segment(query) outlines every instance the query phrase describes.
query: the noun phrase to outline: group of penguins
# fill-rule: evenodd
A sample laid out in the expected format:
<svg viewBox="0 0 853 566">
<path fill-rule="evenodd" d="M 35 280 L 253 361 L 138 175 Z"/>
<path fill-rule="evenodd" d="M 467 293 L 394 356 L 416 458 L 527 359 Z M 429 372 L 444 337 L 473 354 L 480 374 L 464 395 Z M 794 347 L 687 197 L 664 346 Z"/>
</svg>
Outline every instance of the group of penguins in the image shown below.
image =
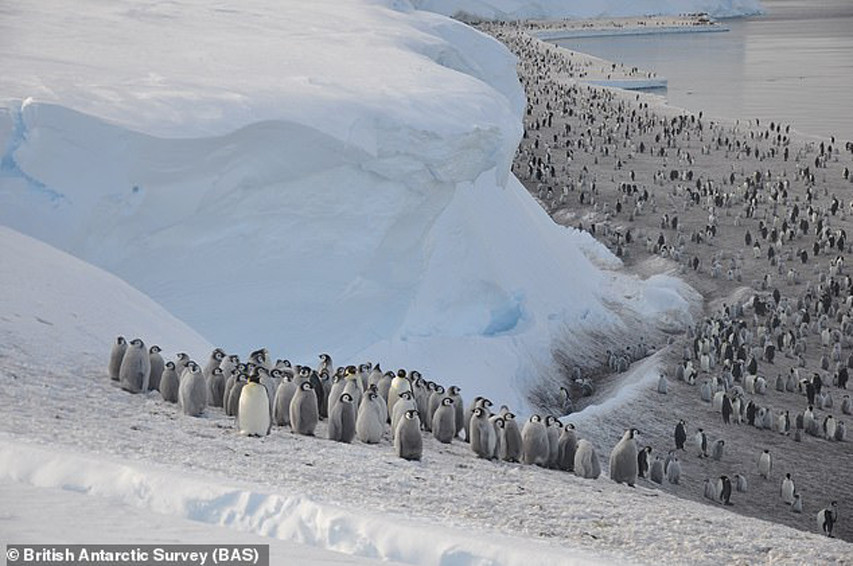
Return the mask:
<svg viewBox="0 0 853 566">
<path fill-rule="evenodd" d="M 222 407 L 226 415 L 234 416 L 240 433 L 247 436 L 267 436 L 274 426 L 289 426 L 294 433 L 313 436 L 320 419 L 328 419 L 328 439 L 350 444 L 355 438 L 366 444 L 378 444 L 389 426 L 396 455 L 407 460 L 421 460 L 423 453 L 422 431 L 430 432 L 440 443 L 449 444 L 456 438 L 464 439 L 479 458 L 529 464 L 572 472 L 583 478 L 597 478 L 602 471 L 594 445 L 584 439 L 578 439 L 573 424 L 563 425 L 556 416 L 533 414 L 520 429 L 513 413 L 504 405 L 494 414 L 490 399 L 478 396 L 465 408 L 458 386 L 444 386 L 424 379 L 417 370 L 383 371 L 378 363 L 334 367 L 330 355 L 321 353 L 317 368 L 292 364 L 286 359 L 272 363 L 266 349 L 254 350 L 246 363 L 216 347 L 203 368 L 184 353 L 178 353 L 175 360 L 164 361 L 159 345 L 147 349 L 141 339 L 128 340 L 118 335 L 112 347 L 108 368 L 109 377 L 128 392 L 137 393 L 158 390 L 166 402 L 178 403 L 184 415 L 199 416 L 209 407 Z"/>
</svg>

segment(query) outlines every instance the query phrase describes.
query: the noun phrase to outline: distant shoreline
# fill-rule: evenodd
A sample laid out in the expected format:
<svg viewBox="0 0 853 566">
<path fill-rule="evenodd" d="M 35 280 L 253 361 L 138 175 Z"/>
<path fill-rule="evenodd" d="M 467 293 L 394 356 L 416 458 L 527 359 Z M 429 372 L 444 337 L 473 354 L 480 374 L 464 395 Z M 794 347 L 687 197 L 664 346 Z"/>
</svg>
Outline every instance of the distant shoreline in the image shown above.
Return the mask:
<svg viewBox="0 0 853 566">
<path fill-rule="evenodd" d="M 563 29 L 551 31 L 534 31 L 530 34 L 544 41 L 555 41 L 569 39 L 593 38 L 621 36 L 652 35 L 682 33 L 710 33 L 729 32 L 730 28 L 720 25 L 712 26 L 698 26 L 694 27 L 678 26 L 671 26 L 655 28 L 634 27 L 630 28 L 577 29 Z"/>
</svg>

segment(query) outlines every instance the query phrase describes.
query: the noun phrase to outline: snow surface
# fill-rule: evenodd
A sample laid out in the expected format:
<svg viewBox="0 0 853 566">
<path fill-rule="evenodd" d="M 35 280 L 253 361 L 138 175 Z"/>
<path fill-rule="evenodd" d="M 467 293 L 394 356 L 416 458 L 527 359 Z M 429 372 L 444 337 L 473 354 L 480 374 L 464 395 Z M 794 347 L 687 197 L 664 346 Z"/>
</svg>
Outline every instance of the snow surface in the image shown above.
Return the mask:
<svg viewBox="0 0 853 566">
<path fill-rule="evenodd" d="M 664 280 L 645 281 L 618 273 L 619 261 L 587 234 L 555 225 L 508 170 L 522 132 L 523 96 L 512 55 L 495 40 L 443 16 L 415 10 L 406 2 L 325 0 L 286 3 L 258 0 L 234 4 L 189 0 L 170 2 L 5 2 L 0 27 L 5 49 L 0 50 L 0 149 L 0 222 L 75 255 L 128 281 L 218 346 L 241 353 L 266 345 L 276 357 L 307 360 L 327 350 L 336 362 L 374 359 L 457 383 L 466 391 L 483 391 L 498 401 L 523 408 L 530 382 L 549 372 L 553 345 L 568 329 L 596 330 L 601 337 L 629 330 L 625 312 L 646 312 L 648 327 L 687 308 L 684 289 Z M 644 302 L 645 290 L 656 297 L 657 309 Z"/>
<path fill-rule="evenodd" d="M 674 15 L 696 13 L 706 13 L 714 17 L 724 18 L 758 14 L 762 11 L 760 0 L 411 0 L 417 8 L 452 16 L 460 16 L 494 20 L 546 19 L 568 18 L 572 19 L 654 15 Z"/>
</svg>

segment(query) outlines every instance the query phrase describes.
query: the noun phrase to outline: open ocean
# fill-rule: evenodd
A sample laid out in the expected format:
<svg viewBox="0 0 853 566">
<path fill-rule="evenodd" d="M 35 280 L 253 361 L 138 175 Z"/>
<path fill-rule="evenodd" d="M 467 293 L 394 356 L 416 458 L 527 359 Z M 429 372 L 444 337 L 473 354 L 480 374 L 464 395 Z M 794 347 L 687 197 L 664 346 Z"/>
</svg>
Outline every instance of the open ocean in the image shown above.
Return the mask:
<svg viewBox="0 0 853 566">
<path fill-rule="evenodd" d="M 557 43 L 571 49 L 655 72 L 668 80 L 668 90 L 651 91 L 662 95 L 673 105 L 711 116 L 781 122 L 807 134 L 837 137 L 844 140 L 853 140 L 853 0 L 763 0 L 765 15 L 756 17 L 724 20 L 723 24 L 732 31 L 722 33 L 666 34 L 643 36 L 618 36 L 561 40 Z"/>
</svg>

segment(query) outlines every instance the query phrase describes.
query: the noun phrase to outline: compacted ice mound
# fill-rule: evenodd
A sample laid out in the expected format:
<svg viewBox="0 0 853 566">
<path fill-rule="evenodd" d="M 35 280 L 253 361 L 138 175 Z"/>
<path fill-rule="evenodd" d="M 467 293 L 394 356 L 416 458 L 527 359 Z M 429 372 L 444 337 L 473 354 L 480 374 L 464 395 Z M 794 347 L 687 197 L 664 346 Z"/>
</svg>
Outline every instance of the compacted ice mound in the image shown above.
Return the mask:
<svg viewBox="0 0 853 566">
<path fill-rule="evenodd" d="M 556 226 L 508 171 L 522 130 L 524 102 L 512 55 L 495 40 L 442 16 L 413 10 L 407 2 L 335 0 L 282 4 L 271 0 L 236 3 L 230 8 L 187 0 L 174 3 L 15 3 L 7 16 L 15 36 L 1 55 L 0 95 L 9 100 L 0 112 L 0 221 L 118 275 L 164 306 L 215 344 L 240 353 L 263 346 L 296 362 L 313 362 L 320 351 L 330 351 L 335 362 L 383 361 L 386 368 L 418 368 L 429 378 L 459 384 L 471 395 L 483 392 L 508 403 L 523 403 L 526 389 L 547 364 L 555 338 L 567 330 L 624 330 L 623 312 L 644 312 L 650 325 L 688 307 L 678 287 L 669 279 L 644 282 L 617 274 L 618 261 L 586 234 Z"/>
<path fill-rule="evenodd" d="M 558 19 L 562 18 L 577 19 L 616 17 L 628 17 L 654 15 L 678 15 L 696 13 L 706 13 L 714 17 L 724 18 L 760 14 L 762 10 L 760 0 L 412 0 L 413 4 L 420 9 L 457 17 L 509 21 L 525 19 Z"/>
</svg>

